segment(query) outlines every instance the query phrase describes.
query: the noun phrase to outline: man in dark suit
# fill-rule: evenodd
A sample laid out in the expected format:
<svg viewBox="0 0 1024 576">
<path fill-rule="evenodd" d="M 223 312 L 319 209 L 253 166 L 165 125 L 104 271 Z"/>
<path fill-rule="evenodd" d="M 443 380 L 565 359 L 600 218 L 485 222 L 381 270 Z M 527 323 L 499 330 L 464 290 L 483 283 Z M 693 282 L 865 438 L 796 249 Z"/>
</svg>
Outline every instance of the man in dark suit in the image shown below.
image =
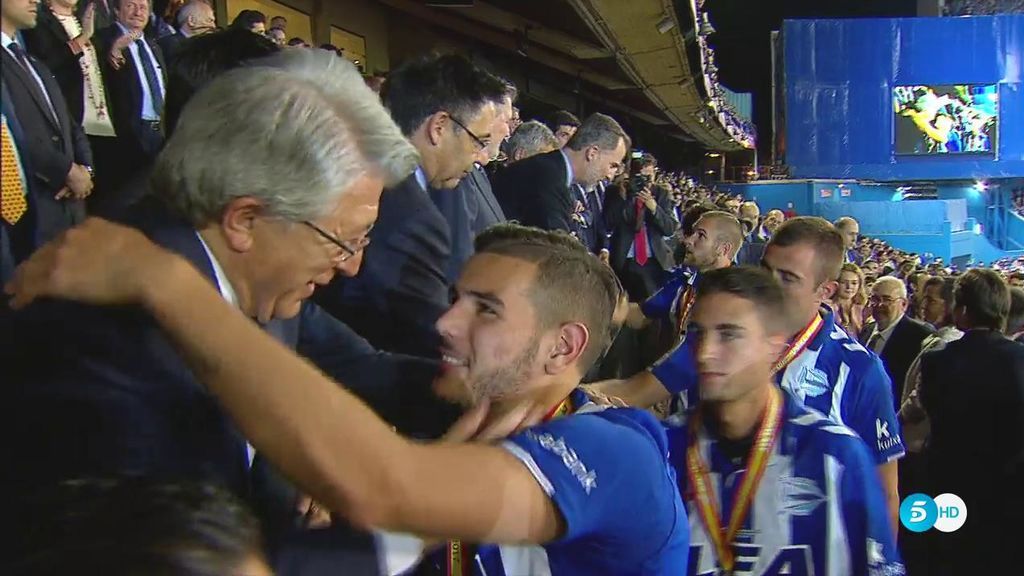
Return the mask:
<svg viewBox="0 0 1024 576">
<path fill-rule="evenodd" d="M 612 194 L 606 209 L 609 228 L 612 232 L 610 254 L 610 264 L 622 281 L 631 301 L 642 302 L 651 296 L 661 285 L 666 272 L 675 266 L 673 252 L 664 238 L 673 236 L 679 226 L 672 214 L 672 203 L 668 193 L 664 188 L 653 185 L 655 162 L 653 156 L 647 155 L 633 162 L 632 178 L 625 183 L 625 194 Z"/>
<path fill-rule="evenodd" d="M 479 233 L 493 225 L 505 221 L 505 216 L 493 193 L 485 167 L 500 154 L 501 144 L 507 139 L 516 91 L 513 85 L 507 84 L 508 93 L 496 106 L 495 120 L 491 127 L 491 142 L 481 150 L 472 168 L 453 190 L 431 188 L 429 192 L 432 200 L 447 222 L 451 235 L 451 255 L 445 267 L 445 273 L 449 283 L 454 284 L 464 265 L 474 253 L 474 240 Z"/>
<path fill-rule="evenodd" d="M 165 96 L 165 64 L 159 47 L 143 34 L 151 11 L 147 0 L 120 0 L 116 12 L 117 21 L 112 25 L 97 32 L 94 39 L 98 50 L 106 92 L 117 137 L 109 150 L 97 150 L 97 172 L 100 178 L 100 191 L 90 203 L 91 212 L 109 214 L 131 203 L 135 198 L 124 187 L 134 174 L 150 166 L 163 143 L 161 120 Z"/>
<path fill-rule="evenodd" d="M 575 204 L 574 219 L 576 226 L 575 234 L 590 252 L 601 257 L 606 263 L 609 258 L 609 238 L 607 232 L 607 225 L 604 210 L 604 183 L 600 182 L 588 190 L 575 183 L 571 188 Z"/>
<path fill-rule="evenodd" d="M 2 30 L 2 76 L 9 101 L 7 105 L 14 113 L 26 138 L 19 150 L 32 170 L 27 187 L 33 196 L 35 232 L 34 241 L 41 244 L 84 218 L 83 199 L 92 192 L 92 156 L 88 141 L 80 126 L 71 118 L 64 98 L 51 72 L 14 40 L 17 30 L 35 27 L 37 19 L 35 5 L 31 0 L 4 1 L 0 19 Z"/>
<path fill-rule="evenodd" d="M 384 101 L 398 125 L 420 154 L 420 164 L 412 175 L 383 193 L 377 222 L 369 236 L 371 242 L 366 251 L 366 263 L 357 277 L 337 280 L 317 294 L 317 301 L 332 314 L 346 322 L 373 345 L 384 350 L 436 357 L 440 346 L 435 323 L 449 305 L 450 287 L 445 271 L 451 256 L 451 229 L 427 192 L 431 188 L 444 191 L 455 187 L 470 172 L 479 153 L 488 146 L 496 113 L 494 105 L 506 96 L 506 84 L 459 55 L 431 56 L 411 61 L 391 73 L 384 88 Z"/>
<path fill-rule="evenodd" d="M 1010 297 L 1006 283 L 997 272 L 989 269 L 971 269 L 959 278 L 954 293 L 954 320 L 964 336 L 939 350 L 921 355 L 920 400 L 931 422 L 931 436 L 925 449 L 930 485 L 927 495 L 954 493 L 966 503 L 966 523 L 954 533 L 932 532 L 930 550 L 931 568 L 924 573 L 946 576 L 965 574 L 1010 574 L 1018 572 L 1020 567 L 1013 550 L 1019 545 L 1020 522 L 1024 515 L 1024 389 L 1024 346 L 1005 338 L 1002 332 L 1010 307 Z"/>
<path fill-rule="evenodd" d="M 183 42 L 189 38 L 213 32 L 216 28 L 216 19 L 212 5 L 202 0 L 192 0 L 180 8 L 176 16 L 177 33 L 159 37 L 158 44 L 168 64 L 172 65 Z"/>
<path fill-rule="evenodd" d="M 585 189 L 595 186 L 599 181 L 612 177 L 621 169 L 625 154 L 632 143 L 619 124 L 611 117 L 601 114 L 593 114 L 585 120 L 564 148 L 516 162 L 497 174 L 492 182 L 495 195 L 508 218 L 526 225 L 548 230 L 576 231 L 576 223 L 573 216 L 577 208 L 570 188 L 575 182 Z"/>
<path fill-rule="evenodd" d="M 26 136 L 12 107 L 6 85 L 0 79 L 0 117 L 2 117 L 3 159 L 3 196 L 0 200 L 0 282 L 6 282 L 12 278 L 15 266 L 30 255 L 35 250 L 35 214 L 32 195 L 29 189 L 31 169 L 27 164 L 24 155 L 19 152 L 19 147 L 24 146 Z"/>
<path fill-rule="evenodd" d="M 429 387 L 436 367 L 432 362 L 378 352 L 348 328 L 305 299 L 335 274 L 356 275 L 383 182 L 397 180 L 415 165 L 415 154 L 349 62 L 318 53 L 297 51 L 263 62 L 257 73 L 236 71 L 214 80 L 197 97 L 193 115 L 185 115 L 156 167 L 152 181 L 158 197 L 133 209 L 128 221 L 155 241 L 185 257 L 215 285 L 224 298 L 278 339 L 339 379 L 407 434 L 435 436 L 445 427 L 445 407 L 434 400 Z M 284 563 L 295 546 L 311 546 L 307 533 L 298 529 L 295 506 L 299 496 L 261 463 L 150 318 L 142 311 L 106 310 L 52 300 L 17 313 L 0 324 L 0 360 L 5 367 L 2 448 L 20 465 L 7 467 L 0 474 L 6 496 L 68 477 L 131 474 L 214 482 L 253 499 L 264 518 L 270 543 L 281 547 Z M 299 122 L 308 115 L 346 128 L 322 133 L 320 138 L 296 134 L 288 145 L 297 156 L 281 155 L 264 143 L 280 138 L 277 121 Z M 366 535 L 357 538 L 355 551 L 320 534 L 335 561 L 359 562 L 373 569 L 355 573 L 375 573 L 376 560 Z M 367 156 L 345 162 L 311 162 L 304 160 L 342 146 L 364 149 Z M 347 141 L 351 134 L 373 134 L 372 141 Z M 353 182 L 339 194 L 336 182 Z"/>
<path fill-rule="evenodd" d="M 908 304 L 906 286 L 901 280 L 891 277 L 879 278 L 874 285 L 870 299 L 871 311 L 874 321 L 867 323 L 861 332 L 859 341 L 879 355 L 892 381 L 895 406 L 897 412 L 903 395 L 906 375 L 911 365 L 921 352 L 924 340 L 935 333 L 934 327 L 906 316 Z"/>
</svg>

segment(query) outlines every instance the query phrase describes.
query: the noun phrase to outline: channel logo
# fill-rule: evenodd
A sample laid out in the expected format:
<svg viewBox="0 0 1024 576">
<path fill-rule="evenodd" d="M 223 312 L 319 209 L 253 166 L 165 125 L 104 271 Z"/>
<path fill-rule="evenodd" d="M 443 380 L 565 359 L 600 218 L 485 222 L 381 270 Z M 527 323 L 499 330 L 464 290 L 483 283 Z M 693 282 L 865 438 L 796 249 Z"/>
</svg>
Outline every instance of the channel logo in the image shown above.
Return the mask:
<svg viewBox="0 0 1024 576">
<path fill-rule="evenodd" d="M 900 520 L 904 527 L 913 532 L 925 532 L 933 527 L 942 532 L 954 532 L 963 526 L 967 518 L 967 511 L 965 502 L 955 494 L 947 493 L 938 495 L 934 499 L 927 495 L 919 493 L 915 493 L 906 497 L 900 507 Z"/>
</svg>

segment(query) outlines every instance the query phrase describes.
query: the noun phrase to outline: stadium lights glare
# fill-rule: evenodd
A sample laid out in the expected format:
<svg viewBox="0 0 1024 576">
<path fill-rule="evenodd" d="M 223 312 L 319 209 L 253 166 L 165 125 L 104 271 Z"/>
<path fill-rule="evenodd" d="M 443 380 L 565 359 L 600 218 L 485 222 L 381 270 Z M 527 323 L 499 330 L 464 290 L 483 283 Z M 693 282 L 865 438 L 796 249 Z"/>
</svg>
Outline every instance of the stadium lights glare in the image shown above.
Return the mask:
<svg viewBox="0 0 1024 576">
<path fill-rule="evenodd" d="M 978 181 L 974 184 L 973 188 L 977 191 L 980 192 L 984 192 L 988 189 L 988 185 L 986 182 L 982 181 Z"/>
<path fill-rule="evenodd" d="M 709 158 L 716 158 L 720 157 L 720 154 L 716 152 L 712 152 L 707 154 Z"/>
<path fill-rule="evenodd" d="M 670 31 L 675 25 L 675 23 L 670 17 L 666 16 L 659 21 L 657 25 L 657 29 L 659 33 L 664 34 Z"/>
</svg>

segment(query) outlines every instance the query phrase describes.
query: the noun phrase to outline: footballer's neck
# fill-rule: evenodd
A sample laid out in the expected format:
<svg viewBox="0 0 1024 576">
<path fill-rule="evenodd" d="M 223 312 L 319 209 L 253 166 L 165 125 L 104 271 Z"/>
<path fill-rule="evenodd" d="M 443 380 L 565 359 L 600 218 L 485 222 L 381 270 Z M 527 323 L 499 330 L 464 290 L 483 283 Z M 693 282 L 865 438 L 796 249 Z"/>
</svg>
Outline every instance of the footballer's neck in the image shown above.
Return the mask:
<svg viewBox="0 0 1024 576">
<path fill-rule="evenodd" d="M 740 440 L 751 437 L 757 430 L 763 419 L 772 394 L 776 393 L 776 385 L 769 379 L 765 379 L 763 384 L 755 386 L 745 394 L 737 398 L 725 401 L 703 402 L 703 414 L 717 434 L 728 440 Z"/>
</svg>

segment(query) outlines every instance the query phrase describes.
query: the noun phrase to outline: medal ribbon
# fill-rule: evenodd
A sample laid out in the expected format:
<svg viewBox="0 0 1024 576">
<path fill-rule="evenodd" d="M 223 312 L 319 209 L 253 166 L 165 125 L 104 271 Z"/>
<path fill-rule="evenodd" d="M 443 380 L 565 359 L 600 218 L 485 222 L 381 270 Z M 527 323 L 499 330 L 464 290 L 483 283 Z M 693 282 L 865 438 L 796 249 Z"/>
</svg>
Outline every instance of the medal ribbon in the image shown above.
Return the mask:
<svg viewBox="0 0 1024 576">
<path fill-rule="evenodd" d="M 696 295 L 696 290 L 692 285 L 688 285 L 684 291 L 680 295 L 678 300 L 677 309 L 678 322 L 677 323 L 677 334 L 682 335 L 686 329 L 686 325 L 690 311 L 695 301 Z"/>
<path fill-rule="evenodd" d="M 772 368 L 772 375 L 780 373 L 795 359 L 799 356 L 819 332 L 824 322 L 820 314 L 816 314 L 814 318 L 793 341 Z"/>
<path fill-rule="evenodd" d="M 464 545 L 460 540 L 449 540 L 447 544 L 447 552 L 446 557 L 447 569 L 446 576 L 470 576 L 471 572 L 472 560 L 468 558 L 466 553 L 469 547 Z M 570 397 L 566 397 L 557 405 L 549 411 L 542 421 L 545 422 L 570 414 L 574 411 Z"/>
<path fill-rule="evenodd" d="M 727 529 L 721 525 L 721 514 L 709 478 L 708 468 L 701 457 L 698 439 L 698 432 L 700 428 L 700 416 L 698 411 L 692 419 L 689 432 L 691 439 L 687 452 L 687 473 L 699 515 L 716 550 L 718 561 L 727 573 L 732 572 L 735 561 L 731 545 L 746 518 L 758 485 L 762 477 L 780 429 L 782 420 L 782 405 L 781 392 L 773 386 L 764 416 L 747 460 L 746 472 L 742 482 L 735 490 L 732 511 Z"/>
</svg>

